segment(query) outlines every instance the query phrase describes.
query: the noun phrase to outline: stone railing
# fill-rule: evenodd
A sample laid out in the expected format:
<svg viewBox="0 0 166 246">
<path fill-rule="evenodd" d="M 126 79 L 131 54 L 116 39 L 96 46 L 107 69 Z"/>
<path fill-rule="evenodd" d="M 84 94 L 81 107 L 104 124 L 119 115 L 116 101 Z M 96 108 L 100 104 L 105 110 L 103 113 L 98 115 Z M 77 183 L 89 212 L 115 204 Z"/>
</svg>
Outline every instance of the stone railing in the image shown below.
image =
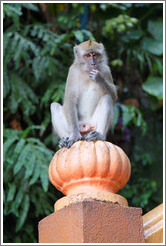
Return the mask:
<svg viewBox="0 0 166 246">
<path fill-rule="evenodd" d="M 144 232 L 145 242 L 148 243 L 163 243 L 163 204 L 160 205 L 153 209 L 143 216 L 143 222 Z"/>
</svg>

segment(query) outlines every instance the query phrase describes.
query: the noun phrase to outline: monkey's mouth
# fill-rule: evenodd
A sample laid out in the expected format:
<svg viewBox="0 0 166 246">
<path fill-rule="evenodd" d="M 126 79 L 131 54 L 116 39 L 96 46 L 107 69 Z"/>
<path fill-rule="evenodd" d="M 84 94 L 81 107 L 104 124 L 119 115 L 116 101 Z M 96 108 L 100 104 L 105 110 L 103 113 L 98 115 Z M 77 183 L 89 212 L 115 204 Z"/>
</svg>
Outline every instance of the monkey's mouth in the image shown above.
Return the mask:
<svg viewBox="0 0 166 246">
<path fill-rule="evenodd" d="M 98 70 L 98 67 L 96 66 L 91 66 L 90 68 L 89 66 L 89 71 L 92 71 L 94 68 L 94 70 Z"/>
</svg>

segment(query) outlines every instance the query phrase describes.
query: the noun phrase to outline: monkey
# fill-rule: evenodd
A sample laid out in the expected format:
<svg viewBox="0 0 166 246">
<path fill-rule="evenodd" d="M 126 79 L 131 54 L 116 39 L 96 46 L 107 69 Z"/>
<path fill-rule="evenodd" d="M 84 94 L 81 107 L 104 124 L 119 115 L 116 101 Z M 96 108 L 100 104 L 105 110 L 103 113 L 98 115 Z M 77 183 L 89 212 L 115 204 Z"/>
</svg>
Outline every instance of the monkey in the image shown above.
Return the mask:
<svg viewBox="0 0 166 246">
<path fill-rule="evenodd" d="M 82 140 L 91 141 L 102 140 L 106 140 L 106 135 L 112 124 L 113 120 L 113 107 L 117 99 L 117 91 L 113 81 L 111 71 L 108 65 L 108 58 L 103 44 L 90 40 L 89 40 L 73 47 L 74 55 L 74 61 L 69 70 L 66 85 L 63 106 L 55 102 L 51 103 L 50 107 L 51 109 L 51 116 L 53 128 L 60 138 L 59 147 L 61 148 L 65 147 L 70 148 L 75 141 Z"/>
<path fill-rule="evenodd" d="M 84 134 L 89 132 L 93 130 L 94 130 L 95 127 L 93 125 L 89 124 L 81 123 L 80 121 L 79 126 L 79 130 L 81 134 Z"/>
</svg>

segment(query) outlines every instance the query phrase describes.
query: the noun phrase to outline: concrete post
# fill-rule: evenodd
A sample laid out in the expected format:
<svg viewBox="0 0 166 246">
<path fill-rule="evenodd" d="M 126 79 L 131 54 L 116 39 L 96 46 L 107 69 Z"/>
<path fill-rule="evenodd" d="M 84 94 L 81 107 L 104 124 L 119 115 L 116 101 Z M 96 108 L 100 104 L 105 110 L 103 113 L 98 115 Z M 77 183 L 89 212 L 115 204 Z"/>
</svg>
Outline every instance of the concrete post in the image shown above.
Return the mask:
<svg viewBox="0 0 166 246">
<path fill-rule="evenodd" d="M 92 142 L 78 141 L 69 149 L 64 148 L 58 151 L 54 156 L 50 164 L 49 171 L 50 180 L 56 188 L 63 192 L 66 196 L 58 200 L 54 205 L 55 212 L 40 221 L 39 226 L 39 243 L 145 243 L 143 232 L 142 210 L 139 208 L 128 207 L 127 201 L 124 197 L 114 194 L 126 184 L 130 176 L 131 168 L 129 159 L 123 151 L 119 147 L 108 142 L 100 141 Z"/>
</svg>

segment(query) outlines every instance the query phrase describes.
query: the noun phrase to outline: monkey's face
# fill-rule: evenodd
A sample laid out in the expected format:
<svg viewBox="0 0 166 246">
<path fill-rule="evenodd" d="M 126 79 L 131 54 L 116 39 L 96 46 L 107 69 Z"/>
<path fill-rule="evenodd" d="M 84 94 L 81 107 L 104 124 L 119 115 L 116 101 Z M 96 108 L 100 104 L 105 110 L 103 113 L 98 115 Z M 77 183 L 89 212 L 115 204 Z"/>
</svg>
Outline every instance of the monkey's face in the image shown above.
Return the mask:
<svg viewBox="0 0 166 246">
<path fill-rule="evenodd" d="M 103 44 L 90 41 L 85 41 L 79 45 L 74 47 L 75 61 L 76 65 L 77 63 L 79 67 L 82 71 L 87 72 L 89 72 L 94 69 L 100 71 L 102 67 L 103 64 L 104 66 L 107 62 L 107 56 L 106 56 Z"/>
<path fill-rule="evenodd" d="M 85 53 L 87 54 L 83 55 L 83 58 L 85 62 L 85 63 L 87 66 L 87 70 L 90 71 L 94 69 L 96 70 L 99 69 L 99 62 L 101 55 L 99 53 L 93 52 L 88 52 L 90 53 Z"/>
<path fill-rule="evenodd" d="M 93 69 L 98 70 L 100 70 L 100 66 L 102 58 L 102 54 L 98 53 L 100 52 L 92 51 L 87 51 L 82 54 L 78 53 L 80 54 L 77 53 L 77 57 L 76 58 L 77 64 L 78 62 L 82 71 L 89 72 L 93 70 Z"/>
</svg>

